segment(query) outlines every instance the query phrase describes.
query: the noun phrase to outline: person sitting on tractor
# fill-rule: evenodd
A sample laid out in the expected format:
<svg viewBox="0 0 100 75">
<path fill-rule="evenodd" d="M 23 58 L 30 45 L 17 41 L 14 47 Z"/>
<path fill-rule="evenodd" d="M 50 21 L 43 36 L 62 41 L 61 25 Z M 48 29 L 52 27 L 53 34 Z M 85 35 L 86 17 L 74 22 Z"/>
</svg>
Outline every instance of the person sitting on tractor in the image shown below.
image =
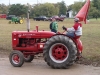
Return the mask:
<svg viewBox="0 0 100 75">
<path fill-rule="evenodd" d="M 50 24 L 50 30 L 53 32 L 57 33 L 58 27 L 58 25 L 55 18 L 52 18 L 52 22 Z"/>
<path fill-rule="evenodd" d="M 80 37 L 82 34 L 82 25 L 79 20 L 79 18 L 75 18 L 74 20 L 74 24 L 73 27 L 69 28 L 64 27 L 66 26 L 61 27 L 63 28 L 63 30 L 67 31 L 66 35 L 72 38 L 76 38 L 76 39 Z"/>
</svg>

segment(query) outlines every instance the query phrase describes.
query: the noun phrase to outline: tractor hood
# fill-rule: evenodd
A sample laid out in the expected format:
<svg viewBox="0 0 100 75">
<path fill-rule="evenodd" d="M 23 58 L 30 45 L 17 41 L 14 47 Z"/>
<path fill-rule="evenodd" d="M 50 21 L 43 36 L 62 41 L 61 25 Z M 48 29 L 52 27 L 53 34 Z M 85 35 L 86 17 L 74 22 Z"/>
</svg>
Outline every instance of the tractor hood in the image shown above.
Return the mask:
<svg viewBox="0 0 100 75">
<path fill-rule="evenodd" d="M 56 33 L 49 31 L 43 31 L 45 30 L 41 31 L 37 31 L 36 30 L 28 32 L 26 31 L 13 31 L 12 34 L 14 36 L 16 36 L 20 38 L 49 38 L 56 34 Z"/>
</svg>

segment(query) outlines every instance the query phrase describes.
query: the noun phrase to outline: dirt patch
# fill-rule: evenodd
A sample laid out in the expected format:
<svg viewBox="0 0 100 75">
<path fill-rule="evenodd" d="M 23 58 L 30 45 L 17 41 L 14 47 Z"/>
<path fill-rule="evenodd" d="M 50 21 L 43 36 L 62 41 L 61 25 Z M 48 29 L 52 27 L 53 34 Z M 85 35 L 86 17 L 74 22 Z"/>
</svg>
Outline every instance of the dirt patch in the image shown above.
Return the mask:
<svg viewBox="0 0 100 75">
<path fill-rule="evenodd" d="M 100 67 L 100 59 L 99 61 L 100 57 L 98 56 L 95 57 L 92 57 L 92 59 L 82 57 L 79 61 L 76 62 L 76 64 L 91 65 L 95 67 Z M 0 53 L 0 58 L 4 58 L 9 57 L 10 52 L 2 51 Z M 43 59 L 43 54 L 41 53 L 42 54 L 35 55 L 35 59 Z"/>
<path fill-rule="evenodd" d="M 10 52 L 2 51 L 0 51 L 0 58 L 3 58 L 8 57 Z"/>
<path fill-rule="evenodd" d="M 100 67 L 87 66 L 85 65 L 75 64 L 68 69 L 53 69 L 49 66 L 48 66 L 44 60 L 40 59 L 34 59 L 31 63 L 27 63 L 25 62 L 22 67 L 13 67 L 10 63 L 8 58 L 0 58 L 0 64 L 3 64 L 1 65 L 0 66 L 0 75 L 33 75 L 31 74 L 38 75 L 100 75 Z"/>
<path fill-rule="evenodd" d="M 79 61 L 75 62 L 78 64 L 91 65 L 95 67 L 100 67 L 100 60 L 97 60 L 100 59 L 100 57 L 92 57 L 92 59 L 90 59 L 82 57 Z M 98 59 L 96 59 L 96 58 L 97 58 Z"/>
</svg>

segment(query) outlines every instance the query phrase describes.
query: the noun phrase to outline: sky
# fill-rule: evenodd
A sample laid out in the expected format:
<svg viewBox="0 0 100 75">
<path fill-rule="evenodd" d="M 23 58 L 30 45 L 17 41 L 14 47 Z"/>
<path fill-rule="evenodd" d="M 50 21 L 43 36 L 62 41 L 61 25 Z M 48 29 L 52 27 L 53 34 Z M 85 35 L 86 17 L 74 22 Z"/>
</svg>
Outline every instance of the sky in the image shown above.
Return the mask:
<svg viewBox="0 0 100 75">
<path fill-rule="evenodd" d="M 3 4 L 1 3 L 8 5 L 9 5 L 9 1 L 11 5 L 12 4 L 17 4 L 18 3 L 23 4 L 27 4 L 27 3 L 31 4 L 44 3 L 48 2 L 49 3 L 55 3 L 63 1 L 67 4 L 65 5 L 69 5 L 72 4 L 76 1 L 85 1 L 83 0 L 0 0 L 0 4 Z"/>
</svg>

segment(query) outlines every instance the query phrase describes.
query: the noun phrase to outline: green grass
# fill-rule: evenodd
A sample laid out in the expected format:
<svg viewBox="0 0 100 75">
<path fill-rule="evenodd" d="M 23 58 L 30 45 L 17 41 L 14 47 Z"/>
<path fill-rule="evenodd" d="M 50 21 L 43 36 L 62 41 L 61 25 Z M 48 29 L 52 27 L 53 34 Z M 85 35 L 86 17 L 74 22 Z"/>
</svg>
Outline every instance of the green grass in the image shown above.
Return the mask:
<svg viewBox="0 0 100 75">
<path fill-rule="evenodd" d="M 89 60 L 98 62 L 98 59 L 100 59 L 100 19 L 96 20 L 97 19 L 90 19 L 90 21 L 86 24 L 82 23 L 83 25 L 83 34 L 80 39 L 82 40 L 83 46 L 83 54 L 82 52 L 83 57 Z M 12 40 L 11 42 L 12 37 L 11 35 L 12 31 L 18 31 L 16 30 L 20 31 L 24 31 L 22 30 L 26 31 L 27 30 L 26 27 L 26 20 L 24 20 L 24 24 L 8 24 L 9 20 L 0 19 L 0 51 L 5 51 L 10 52 L 12 49 Z M 36 21 L 30 20 L 30 30 L 34 30 L 35 28 L 35 26 L 39 26 L 39 30 L 50 30 L 49 27 L 50 22 L 48 21 Z M 58 27 L 59 32 L 63 32 L 62 27 L 63 25 L 67 27 L 72 27 L 74 23 L 73 20 L 74 19 L 65 19 L 64 22 L 58 22 L 59 29 Z"/>
</svg>

